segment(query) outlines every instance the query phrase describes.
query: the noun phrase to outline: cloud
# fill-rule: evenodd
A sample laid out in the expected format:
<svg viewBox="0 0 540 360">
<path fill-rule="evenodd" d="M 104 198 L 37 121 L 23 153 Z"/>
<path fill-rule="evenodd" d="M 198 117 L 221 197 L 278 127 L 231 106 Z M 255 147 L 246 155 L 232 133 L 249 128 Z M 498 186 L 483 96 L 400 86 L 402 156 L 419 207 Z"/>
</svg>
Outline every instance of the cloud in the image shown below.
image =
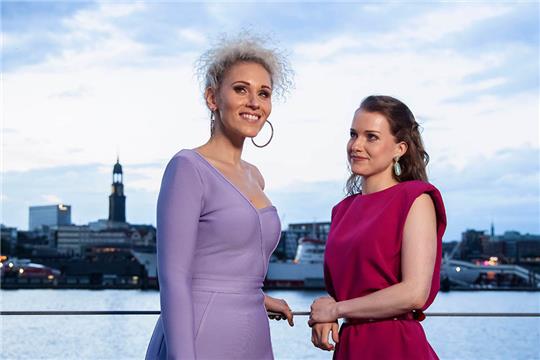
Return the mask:
<svg viewBox="0 0 540 360">
<path fill-rule="evenodd" d="M 65 31 L 62 20 L 75 14 L 82 9 L 94 7 L 95 3 L 87 2 L 25 2 L 8 1 L 2 3 L 2 63 L 3 71 L 12 71 L 19 67 L 42 62 L 48 57 L 57 55 L 61 50 L 58 41 L 58 35 Z"/>
<path fill-rule="evenodd" d="M 202 45 L 206 44 L 207 40 L 205 35 L 201 32 L 193 29 L 185 28 L 184 29 L 180 29 L 178 30 L 178 34 L 182 40 L 185 40 L 194 43 L 198 45 Z"/>
<path fill-rule="evenodd" d="M 538 165 L 540 161 L 540 149 L 536 147 L 522 147 L 501 149 L 491 156 L 483 156 L 479 155 L 472 159 L 461 169 L 457 169 L 443 162 L 434 163 L 431 167 L 430 176 L 433 182 L 440 187 L 446 202 L 449 224 L 449 232 L 456 240 L 460 232 L 467 228 L 488 229 L 491 222 L 495 223 L 498 233 L 507 230 L 517 230 L 523 232 L 540 233 L 540 169 Z"/>
<path fill-rule="evenodd" d="M 389 35 L 382 35 L 382 40 L 386 39 L 385 44 L 392 44 L 392 41 L 398 40 L 398 33 L 401 44 L 414 44 L 414 46 L 422 45 L 439 41 L 452 34 L 466 32 L 470 27 L 487 20 L 501 16 L 511 11 L 511 7 L 504 4 L 463 4 L 456 6 L 448 4 L 440 4 L 436 9 L 425 13 L 413 18 L 405 24 L 393 34 Z"/>
<path fill-rule="evenodd" d="M 73 98 L 82 97 L 88 94 L 89 90 L 83 86 L 81 86 L 74 88 L 65 90 L 60 92 L 59 93 L 50 95 L 51 98 Z"/>
<path fill-rule="evenodd" d="M 362 33 L 353 32 L 346 34 L 337 34 L 333 32 L 322 35 L 322 42 L 320 38 L 296 47 L 297 53 L 308 58 L 323 60 L 340 53 L 365 52 L 380 52 L 401 50 L 408 51 L 414 49 L 422 51 L 429 47 L 442 48 L 441 41 L 451 35 L 464 34 L 469 28 L 489 19 L 501 16 L 509 12 L 511 8 L 507 6 L 497 5 L 458 5 L 438 4 L 426 10 L 425 6 L 420 8 L 417 16 L 404 17 L 392 26 L 374 34 L 368 29 L 362 29 Z M 386 8 L 388 10 L 397 12 L 402 9 Z"/>
<path fill-rule="evenodd" d="M 5 134 L 14 134 L 19 132 L 15 129 L 11 128 L 4 128 L 6 127 L 2 128 L 2 133 Z"/>
<path fill-rule="evenodd" d="M 48 204 L 59 204 L 63 202 L 59 196 L 52 194 L 41 195 L 41 199 Z"/>
<path fill-rule="evenodd" d="M 267 189 L 289 220 L 325 219 L 332 203 L 339 201 L 346 176 L 345 145 L 354 109 L 365 96 L 375 93 L 394 95 L 407 103 L 422 123 L 424 141 L 433 160 L 433 179 L 441 182 L 452 195 L 448 201 L 453 213 L 468 200 L 459 194 L 467 194 L 476 202 L 467 217 L 474 220 L 473 211 L 492 211 L 479 205 L 484 195 L 492 205 L 520 214 L 519 206 L 530 209 L 518 196 L 514 208 L 491 194 L 503 188 L 483 190 L 476 184 L 491 181 L 470 164 L 503 161 L 508 168 L 513 163 L 500 152 L 504 149 L 538 149 L 538 122 L 538 19 L 534 11 L 539 5 L 435 4 L 313 4 L 149 3 L 87 3 L 83 6 L 62 6 L 58 3 L 14 5 L 9 1 L 4 20 L 3 79 L 4 142 L 2 151 L 4 171 L 19 182 L 10 182 L 8 197 L 19 205 L 5 212 L 8 220 L 19 224 L 26 213 L 19 212 L 44 194 L 55 194 L 68 202 L 78 203 L 78 222 L 105 216 L 107 195 L 86 192 L 100 182 L 107 193 L 115 155 L 119 152 L 131 193 L 128 201 L 129 215 L 153 218 L 153 203 L 164 165 L 180 148 L 192 148 L 207 141 L 210 123 L 193 70 L 193 63 L 211 38 L 222 31 L 233 33 L 251 23 L 256 31 L 272 32 L 285 48 L 292 50 L 291 61 L 296 72 L 296 89 L 285 104 L 275 103 L 271 117 L 276 132 L 271 144 L 261 151 L 247 143 L 243 156 L 260 168 L 266 179 Z M 508 184 L 534 181 L 516 171 L 508 174 L 493 173 L 493 182 Z M 26 182 L 23 173 L 40 179 L 39 188 Z M 530 217 L 524 216 L 523 228 L 535 228 Z M 57 192 L 59 184 L 69 184 L 70 192 Z M 93 183 L 80 180 L 78 173 L 85 174 Z M 22 184 L 33 190 L 23 195 Z M 509 157 L 525 155 L 511 150 Z M 450 233 L 460 235 L 458 225 Z M 136 200 L 141 207 L 130 208 Z"/>
</svg>

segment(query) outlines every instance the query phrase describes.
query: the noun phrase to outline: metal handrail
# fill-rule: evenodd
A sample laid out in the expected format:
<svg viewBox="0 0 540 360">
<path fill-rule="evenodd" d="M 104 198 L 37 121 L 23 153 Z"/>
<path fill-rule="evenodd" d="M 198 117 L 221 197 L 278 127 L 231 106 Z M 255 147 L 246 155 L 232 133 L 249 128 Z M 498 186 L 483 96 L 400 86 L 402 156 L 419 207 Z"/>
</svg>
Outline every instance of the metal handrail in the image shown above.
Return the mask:
<svg viewBox="0 0 540 360">
<path fill-rule="evenodd" d="M 158 310 L 144 310 L 140 311 L 128 310 L 124 311 L 120 310 L 92 311 L 46 311 L 0 311 L 0 316 L 20 316 L 35 315 L 39 316 L 58 315 L 139 315 L 158 315 L 162 312 Z M 428 317 L 540 317 L 540 313 L 534 312 L 509 312 L 505 313 L 473 312 L 428 312 L 424 314 Z M 311 312 L 305 311 L 301 311 L 297 312 L 293 312 L 293 316 L 309 316 Z M 270 316 L 282 315 L 280 313 L 268 312 L 269 317 Z"/>
</svg>

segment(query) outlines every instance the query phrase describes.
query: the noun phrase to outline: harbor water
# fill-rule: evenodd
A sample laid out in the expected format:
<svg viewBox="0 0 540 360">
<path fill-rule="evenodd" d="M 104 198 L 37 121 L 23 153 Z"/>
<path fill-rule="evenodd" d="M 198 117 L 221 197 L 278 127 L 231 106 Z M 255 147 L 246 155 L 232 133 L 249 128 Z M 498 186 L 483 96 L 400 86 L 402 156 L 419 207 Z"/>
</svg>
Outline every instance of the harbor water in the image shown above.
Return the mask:
<svg viewBox="0 0 540 360">
<path fill-rule="evenodd" d="M 1 358 L 6 359 L 143 359 L 157 316 L 153 315 L 94 315 L 90 316 L 1 316 Z M 540 318 L 493 318 L 429 317 L 422 322 L 429 341 L 441 359 L 540 359 Z M 14 310 L 159 310 L 159 295 L 157 291 L 117 290 L 2 290 L 0 294 L 1 307 L 3 311 Z M 515 292 L 471 291 L 440 293 L 429 311 L 434 312 L 540 312 L 540 292 Z M 331 359 L 331 353 L 314 348 L 310 342 L 311 332 L 305 316 L 295 318 L 295 325 L 292 329 L 283 321 L 270 321 L 275 359 Z M 286 299 L 294 311 L 307 311 L 313 299 L 325 293 L 320 291 L 270 290 L 269 295 Z"/>
</svg>

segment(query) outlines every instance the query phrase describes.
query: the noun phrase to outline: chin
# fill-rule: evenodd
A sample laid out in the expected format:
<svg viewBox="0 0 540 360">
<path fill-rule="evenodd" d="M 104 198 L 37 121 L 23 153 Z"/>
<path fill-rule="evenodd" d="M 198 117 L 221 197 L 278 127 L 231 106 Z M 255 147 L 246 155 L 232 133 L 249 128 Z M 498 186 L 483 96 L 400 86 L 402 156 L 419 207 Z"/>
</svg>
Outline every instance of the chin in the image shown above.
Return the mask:
<svg viewBox="0 0 540 360">
<path fill-rule="evenodd" d="M 246 138 L 252 138 L 256 137 L 259 133 L 259 131 L 246 131 L 242 132 L 242 135 Z"/>
<path fill-rule="evenodd" d="M 261 128 L 258 126 L 253 126 L 251 127 L 242 129 L 241 133 L 246 137 L 256 137 L 261 132 Z"/>
<path fill-rule="evenodd" d="M 366 169 L 358 167 L 352 166 L 351 168 L 351 172 L 356 175 L 365 177 L 365 176 L 369 175 L 369 173 Z"/>
</svg>

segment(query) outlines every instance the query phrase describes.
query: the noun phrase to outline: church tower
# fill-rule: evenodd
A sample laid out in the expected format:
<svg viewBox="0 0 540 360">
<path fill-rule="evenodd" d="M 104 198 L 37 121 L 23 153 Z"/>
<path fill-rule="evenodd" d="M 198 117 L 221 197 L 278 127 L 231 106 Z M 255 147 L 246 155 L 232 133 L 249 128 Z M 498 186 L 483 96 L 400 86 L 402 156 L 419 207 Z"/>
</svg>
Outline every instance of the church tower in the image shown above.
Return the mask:
<svg viewBox="0 0 540 360">
<path fill-rule="evenodd" d="M 124 194 L 123 181 L 123 176 L 122 167 L 119 162 L 119 158 L 117 156 L 117 161 L 113 169 L 113 174 L 112 191 L 109 197 L 109 216 L 108 220 L 115 222 L 126 222 L 125 209 L 125 204 L 126 198 Z"/>
</svg>

